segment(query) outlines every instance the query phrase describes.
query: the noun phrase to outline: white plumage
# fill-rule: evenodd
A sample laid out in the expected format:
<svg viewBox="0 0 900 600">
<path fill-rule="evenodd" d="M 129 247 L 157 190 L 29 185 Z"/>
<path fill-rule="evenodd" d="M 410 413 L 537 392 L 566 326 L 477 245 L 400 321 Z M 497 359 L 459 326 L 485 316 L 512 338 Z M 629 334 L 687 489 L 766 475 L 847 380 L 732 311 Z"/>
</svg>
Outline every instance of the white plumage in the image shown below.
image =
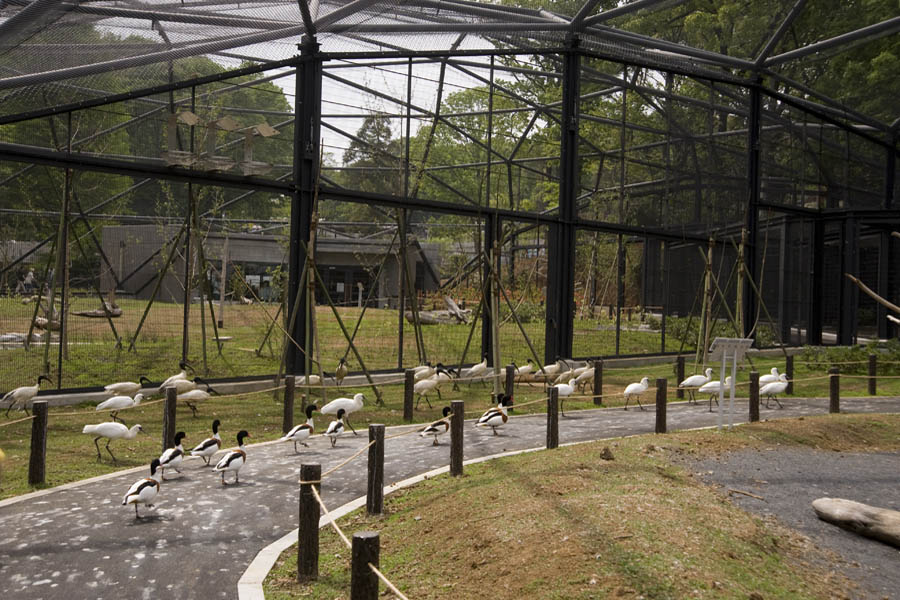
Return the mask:
<svg viewBox="0 0 900 600">
<path fill-rule="evenodd" d="M 122 395 L 114 396 L 102 402 L 96 407 L 96 411 L 110 410 L 110 417 L 115 421 L 123 422 L 117 416 L 119 411 L 139 405 L 144 398 L 143 394 L 137 393 L 133 398 L 127 395 Z"/>
<path fill-rule="evenodd" d="M 8 417 L 10 410 L 17 404 L 21 404 L 21 408 L 27 412 L 27 403 L 37 395 L 41 382 L 44 380 L 51 382 L 49 378 L 43 375 L 39 375 L 36 385 L 30 386 L 24 386 L 13 389 L 3 396 L 2 402 L 10 401 L 5 415 Z"/>
<path fill-rule="evenodd" d="M 101 458 L 101 454 L 98 443 L 100 438 L 107 438 L 108 440 L 105 447 L 112 458 L 114 463 L 117 463 L 117 459 L 110 450 L 109 445 L 113 440 L 120 439 L 134 439 L 139 432 L 143 432 L 141 425 L 137 424 L 129 428 L 120 423 L 114 422 L 105 422 L 100 424 L 90 425 L 85 425 L 83 429 L 84 434 L 94 435 L 95 446 L 97 449 L 97 454 L 98 462 Z"/>
<path fill-rule="evenodd" d="M 759 385 L 763 386 L 769 383 L 773 383 L 779 381 L 780 374 L 777 367 L 772 367 L 769 374 L 764 375 L 760 376 L 759 381 Z"/>
<path fill-rule="evenodd" d="M 330 422 L 324 434 L 326 436 L 330 438 L 331 446 L 335 448 L 337 437 L 341 435 L 344 431 L 344 427 L 343 418 L 345 414 L 345 410 L 342 408 L 337 411 L 336 419 Z"/>
<path fill-rule="evenodd" d="M 709 411 L 712 412 L 712 402 L 714 397 L 718 405 L 718 403 L 723 391 L 723 386 L 719 380 L 713 380 L 715 381 L 710 381 L 699 388 L 697 393 L 704 394 L 709 394 L 710 398 L 709 403 Z M 727 376 L 724 385 L 724 389 L 730 389 L 731 381 L 731 376 Z"/>
<path fill-rule="evenodd" d="M 349 421 L 349 415 L 354 412 L 361 410 L 363 408 L 365 397 L 362 393 L 356 393 L 353 398 L 340 397 L 326 404 L 320 411 L 323 414 L 337 414 L 342 408 L 347 417 L 347 425 L 355 435 L 356 433 Z"/>
<path fill-rule="evenodd" d="M 560 411 L 563 416 L 565 416 L 563 406 L 564 399 L 574 393 L 576 388 L 576 378 L 572 378 L 566 383 L 560 383 L 550 387 L 552 387 L 558 391 L 559 405 Z"/>
<path fill-rule="evenodd" d="M 785 374 L 780 374 L 778 380 L 773 382 L 768 383 L 760 388 L 759 394 L 766 397 L 766 408 L 769 408 L 769 400 L 775 400 L 779 407 L 779 408 L 783 408 L 780 402 L 777 398 L 777 394 L 783 394 L 786 390 L 789 382 Z"/>
<path fill-rule="evenodd" d="M 192 411 L 192 416 L 196 417 L 197 410 L 196 407 L 196 403 L 206 400 L 213 394 L 217 394 L 218 393 L 209 386 L 209 384 L 206 384 L 206 390 L 194 389 L 188 391 L 177 395 L 177 401 L 183 401 Z"/>
<path fill-rule="evenodd" d="M 212 471 L 221 473 L 222 480 L 222 485 L 226 485 L 225 477 L 225 473 L 229 471 L 233 472 L 235 477 L 234 483 L 238 484 L 238 472 L 245 463 L 247 458 L 246 453 L 243 448 L 244 444 L 244 438 L 250 437 L 246 430 L 241 430 L 237 435 L 238 449 L 227 452 L 220 460 Z"/>
<path fill-rule="evenodd" d="M 154 459 L 151 463 L 151 478 L 143 478 L 133 483 L 124 496 L 122 505 L 134 504 L 135 510 L 135 519 L 141 519 L 138 510 L 138 504 L 144 504 L 149 508 L 153 507 L 153 502 L 160 490 L 160 482 L 156 475 L 159 464 L 159 459 Z"/>
<path fill-rule="evenodd" d="M 186 369 L 189 369 L 190 367 L 186 362 L 182 361 L 179 364 L 181 371 L 163 381 L 159 388 L 160 390 L 164 390 L 167 387 L 173 385 L 175 381 L 182 380 L 187 380 L 187 374 Z"/>
<path fill-rule="evenodd" d="M 472 381 L 472 380 L 483 377 L 487 373 L 488 365 L 487 356 L 485 355 L 482 361 L 465 370 L 463 373 L 462 377 L 469 380 L 470 386 Z"/>
<path fill-rule="evenodd" d="M 184 452 L 182 441 L 185 437 L 185 433 L 182 431 L 176 433 L 174 440 L 174 446 L 165 450 L 159 458 L 160 470 L 162 480 L 165 481 L 166 479 L 164 475 L 166 468 L 171 468 L 180 474 L 182 472 L 179 468 L 183 462 Z"/>
<path fill-rule="evenodd" d="M 297 442 L 301 443 L 304 447 L 309 447 L 305 442 L 314 432 L 314 426 L 312 412 L 318 409 L 315 405 L 310 405 L 306 407 L 307 422 L 295 426 L 280 439 L 280 441 L 293 441 L 295 453 L 297 452 Z"/>
<path fill-rule="evenodd" d="M 517 366 L 515 371 L 515 375 L 517 379 L 525 377 L 531 374 L 534 369 L 534 365 L 533 360 L 529 358 L 526 365 L 520 366 L 522 367 Z"/>
<path fill-rule="evenodd" d="M 581 367 L 574 369 L 574 376 L 576 379 L 589 370 L 594 369 L 586 361 L 585 364 Z"/>
<path fill-rule="evenodd" d="M 450 422 L 448 418 L 452 412 L 450 407 L 444 407 L 442 411 L 443 418 L 433 422 L 419 432 L 421 437 L 434 436 L 433 446 L 439 446 L 438 436 L 444 434 L 449 430 Z"/>
<path fill-rule="evenodd" d="M 649 377 L 643 377 L 640 382 L 630 384 L 624 389 L 625 405 L 625 411 L 631 398 L 635 398 L 637 401 L 641 410 L 644 410 L 639 397 L 649 389 Z"/>
<path fill-rule="evenodd" d="M 507 408 L 512 402 L 504 393 L 497 396 L 498 403 L 497 407 L 492 408 L 485 412 L 478 420 L 475 425 L 477 427 L 491 427 L 494 435 L 498 435 L 496 429 L 506 424 L 508 420 Z"/>
<path fill-rule="evenodd" d="M 595 367 L 591 367 L 584 370 L 576 376 L 576 386 L 583 388 L 590 382 L 593 386 L 593 381 L 595 373 Z M 594 393 L 597 393 L 596 389 Z"/>
<path fill-rule="evenodd" d="M 554 364 L 550 365 L 545 365 L 540 371 L 548 380 L 552 377 L 556 377 L 560 371 L 564 368 L 564 364 L 561 360 L 557 360 Z"/>
<path fill-rule="evenodd" d="M 436 372 L 436 368 L 432 366 L 428 363 L 424 364 L 426 365 L 421 365 L 414 368 L 415 373 L 414 380 L 417 381 L 430 377 Z"/>
<path fill-rule="evenodd" d="M 691 401 L 696 405 L 695 389 L 704 385 L 710 381 L 712 374 L 712 368 L 705 368 L 705 374 L 696 374 L 688 377 L 677 385 L 680 388 L 687 388 Z"/>
<path fill-rule="evenodd" d="M 210 466 L 211 457 L 218 451 L 221 446 L 221 439 L 218 432 L 220 424 L 220 419 L 215 419 L 212 424 L 212 437 L 206 439 L 196 446 L 190 452 L 191 456 L 198 456 L 203 458 L 206 466 Z"/>
<path fill-rule="evenodd" d="M 141 376 L 138 382 L 134 382 L 126 381 L 114 383 L 105 386 L 103 390 L 112 395 L 122 395 L 133 396 L 142 389 L 144 383 L 151 384 L 150 380 L 146 376 Z"/>
</svg>

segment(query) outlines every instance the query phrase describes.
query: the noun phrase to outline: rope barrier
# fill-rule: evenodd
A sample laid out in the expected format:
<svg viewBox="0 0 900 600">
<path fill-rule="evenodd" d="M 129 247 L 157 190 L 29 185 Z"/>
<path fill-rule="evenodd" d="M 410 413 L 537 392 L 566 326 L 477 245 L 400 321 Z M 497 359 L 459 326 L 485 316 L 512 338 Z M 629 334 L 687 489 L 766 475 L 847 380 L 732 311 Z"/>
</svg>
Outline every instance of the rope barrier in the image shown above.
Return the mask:
<svg viewBox="0 0 900 600">
<path fill-rule="evenodd" d="M 372 571 L 388 588 L 392 593 L 402 600 L 408 600 L 408 598 L 401 592 L 371 563 L 367 563 L 369 567 Z"/>
<path fill-rule="evenodd" d="M 119 409 L 104 409 L 99 411 L 93 410 L 80 411 L 64 413 L 52 413 L 53 417 L 87 415 L 101 413 L 106 413 L 114 411 L 122 411 L 149 406 L 165 402 L 165 399 L 157 400 L 130 406 Z"/>
<path fill-rule="evenodd" d="M 0 424 L 0 427 L 4 427 L 8 426 L 22 422 L 31 420 L 35 418 L 32 414 L 31 416 L 26 417 L 15 420 L 5 423 Z"/>
<path fill-rule="evenodd" d="M 320 479 L 324 479 L 328 475 L 341 468 L 359 456 L 371 446 L 376 442 L 373 440 L 357 452 L 347 459 L 341 463 L 325 472 L 320 476 Z"/>
<path fill-rule="evenodd" d="M 868 379 L 876 378 L 877 379 L 900 379 L 900 376 L 878 375 L 877 376 L 861 375 L 838 374 L 840 377 L 845 378 Z"/>
</svg>

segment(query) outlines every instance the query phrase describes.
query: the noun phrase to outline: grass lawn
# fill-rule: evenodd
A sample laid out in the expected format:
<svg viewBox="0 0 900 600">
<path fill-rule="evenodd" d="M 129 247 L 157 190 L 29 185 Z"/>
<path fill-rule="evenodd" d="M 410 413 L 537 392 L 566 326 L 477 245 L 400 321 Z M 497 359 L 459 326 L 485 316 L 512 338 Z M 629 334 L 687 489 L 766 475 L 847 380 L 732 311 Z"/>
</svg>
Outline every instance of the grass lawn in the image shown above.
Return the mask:
<svg viewBox="0 0 900 600">
<path fill-rule="evenodd" d="M 678 465 L 677 455 L 702 453 L 705 457 L 737 448 L 786 445 L 845 451 L 900 451 L 900 415 L 833 415 L 753 424 L 726 436 L 700 431 L 592 443 L 500 459 L 467 467 L 464 477 L 441 476 L 385 497 L 385 516 L 369 518 L 359 511 L 339 521 L 345 532 L 377 530 L 381 538 L 381 571 L 410 598 L 478 598 L 488 594 L 494 599 L 655 598 L 828 598 L 852 596 L 853 583 L 828 568 L 832 558 L 803 536 L 743 511 Z M 312 584 L 296 584 L 296 547 L 285 552 L 265 583 L 267 599 L 305 598 L 330 600 L 349 597 L 349 551 L 329 527 L 320 532 L 320 579 Z M 602 459 L 607 447 L 615 460 Z"/>
<path fill-rule="evenodd" d="M 161 448 L 162 402 L 122 412 L 120 416 L 129 424 L 140 423 L 148 434 L 129 441 L 112 442 L 111 447 L 119 460 L 119 466 L 112 465 L 104 450 L 103 462 L 98 463 L 91 437 L 81 433 L 83 425 L 101 422 L 109 418 L 105 413 L 96 413 L 91 404 L 51 408 L 49 420 L 47 482 L 52 486 L 143 464 Z M 200 417 L 193 419 L 187 407 L 179 406 L 177 421 L 187 435 L 186 445 L 193 445 L 208 436 L 210 423 L 215 417 L 223 420 L 223 430 L 248 429 L 254 442 L 275 439 L 281 435 L 282 404 L 269 392 L 236 397 L 212 398 L 200 407 Z M 4 420 L 0 415 L 0 448 L 7 454 L 0 477 L 0 499 L 29 492 L 27 477 L 31 425 L 30 420 L 3 427 Z M 676 401 L 674 362 L 649 366 L 608 369 L 604 371 L 604 406 L 620 406 L 624 402 L 620 394 L 626 385 L 647 375 L 651 381 L 651 388 L 644 396 L 644 403 L 654 403 L 655 378 L 668 378 L 668 399 Z M 367 397 L 365 409 L 353 415 L 352 424 L 366 427 L 367 423 L 401 424 L 403 412 L 403 385 L 380 386 L 384 397 L 385 407 L 377 406 L 371 388 L 326 389 L 326 400 L 362 391 Z M 462 383 L 456 392 L 446 385 L 442 402 L 433 396 L 431 410 L 423 400 L 415 414 L 415 421 L 426 423 L 440 417 L 441 408 L 453 400 L 465 400 L 468 417 L 478 416 L 490 405 L 490 388 L 477 383 Z M 515 415 L 546 411 L 545 394 L 541 385 L 517 385 Z M 817 379 L 795 384 L 795 397 L 828 397 L 828 379 Z M 842 378 L 842 396 L 866 396 L 866 379 Z M 900 395 L 900 379 L 887 379 L 879 383 L 878 390 L 881 395 Z M 590 396 L 566 401 L 563 409 L 568 411 L 595 407 Z M 754 360 L 757 369 L 765 373 L 773 366 L 783 367 L 782 360 L 770 358 Z M 822 375 L 821 371 L 811 372 L 798 364 L 797 380 Z M 299 390 L 295 413 L 295 424 L 301 422 Z M 745 364 L 738 382 L 747 382 L 749 365 Z M 24 416 L 23 412 L 11 412 L 10 420 Z M 747 386 L 737 389 L 738 396 L 746 396 Z M 314 400 L 322 405 L 321 396 Z"/>
</svg>

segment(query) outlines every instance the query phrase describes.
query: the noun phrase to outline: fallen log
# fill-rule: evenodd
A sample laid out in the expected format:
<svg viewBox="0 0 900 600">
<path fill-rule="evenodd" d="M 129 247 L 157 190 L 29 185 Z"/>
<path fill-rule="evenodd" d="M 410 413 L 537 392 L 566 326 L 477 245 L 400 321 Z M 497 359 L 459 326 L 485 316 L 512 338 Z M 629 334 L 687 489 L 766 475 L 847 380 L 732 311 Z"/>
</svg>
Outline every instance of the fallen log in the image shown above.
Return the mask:
<svg viewBox="0 0 900 600">
<path fill-rule="evenodd" d="M 812 505 L 818 517 L 823 520 L 853 532 L 900 548 L 900 511 L 876 507 L 845 499 L 835 498 L 820 498 L 813 501 Z"/>
<path fill-rule="evenodd" d="M 105 307 L 92 310 L 77 311 L 72 313 L 74 315 L 91 318 L 103 318 L 110 317 L 112 318 L 121 317 L 123 310 L 116 305 L 111 305 L 108 303 L 104 303 Z"/>
</svg>

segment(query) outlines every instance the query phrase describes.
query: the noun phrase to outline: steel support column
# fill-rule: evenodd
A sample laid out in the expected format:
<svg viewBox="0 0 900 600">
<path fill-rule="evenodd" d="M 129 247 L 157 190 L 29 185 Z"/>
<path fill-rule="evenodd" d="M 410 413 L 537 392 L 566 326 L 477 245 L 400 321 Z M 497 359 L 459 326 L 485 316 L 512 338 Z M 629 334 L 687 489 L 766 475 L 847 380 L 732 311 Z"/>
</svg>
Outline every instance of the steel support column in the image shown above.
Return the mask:
<svg viewBox="0 0 900 600">
<path fill-rule="evenodd" d="M 754 326 L 757 313 L 758 299 L 751 283 L 758 280 L 757 266 L 758 262 L 757 252 L 758 224 L 758 204 L 760 200 L 760 145 L 761 123 L 761 94 L 759 81 L 750 88 L 750 110 L 748 126 L 748 194 L 745 226 L 747 230 L 746 243 L 744 250 L 744 272 L 746 279 L 738 283 L 743 286 L 743 336 L 748 337 L 755 331 Z"/>
<path fill-rule="evenodd" d="M 814 222 L 811 249 L 811 287 L 809 295 L 810 300 L 806 344 L 811 345 L 821 345 L 824 314 L 823 303 L 824 235 L 825 222 L 823 218 L 817 217 Z"/>
<path fill-rule="evenodd" d="M 879 272 L 876 292 L 884 298 L 890 298 L 890 287 L 889 283 L 890 273 L 889 269 L 891 253 L 891 234 L 887 231 L 880 235 L 879 245 Z M 890 210 L 894 202 L 894 191 L 896 180 L 896 170 L 897 154 L 896 150 L 897 136 L 895 132 L 888 140 L 890 145 L 886 152 L 884 208 Z M 878 337 L 884 339 L 892 337 L 892 333 L 898 329 L 887 319 L 887 311 L 884 306 L 879 303 L 877 307 L 877 325 Z"/>
<path fill-rule="evenodd" d="M 288 314 L 292 314 L 295 301 L 302 307 L 306 306 L 307 285 L 301 286 L 300 279 L 303 267 L 307 260 L 305 246 L 310 237 L 311 219 L 317 181 L 320 141 L 322 60 L 318 52 L 319 48 L 314 39 L 304 38 L 297 63 L 295 107 L 293 183 L 289 249 Z M 302 310 L 298 310 L 294 325 L 290 332 L 293 341 L 289 340 L 286 356 L 285 372 L 289 374 L 305 374 L 304 358 L 306 339 L 307 317 Z"/>
<path fill-rule="evenodd" d="M 482 325 L 481 340 L 481 357 L 486 356 L 490 367 L 494 366 L 492 346 L 493 330 L 491 311 L 491 303 L 494 291 L 491 268 L 487 261 L 494 260 L 492 253 L 494 241 L 498 239 L 499 219 L 495 214 L 486 213 L 484 217 L 483 258 L 483 282 L 484 304 L 481 314 Z"/>
<path fill-rule="evenodd" d="M 857 334 L 857 320 L 858 294 L 856 285 L 843 275 L 844 273 L 859 274 L 858 248 L 859 244 L 859 222 L 853 218 L 847 218 L 842 221 L 841 240 L 841 264 L 839 290 L 840 288 L 840 297 L 838 327 L 838 345 L 854 345 Z"/>
<path fill-rule="evenodd" d="M 574 267 L 576 230 L 574 224 L 577 217 L 575 205 L 580 172 L 578 152 L 580 77 L 580 56 L 577 37 L 570 37 L 567 41 L 567 49 L 563 56 L 562 111 L 560 139 L 559 204 L 559 222 L 550 225 L 548 239 L 548 271 L 544 359 L 547 364 L 561 357 L 572 357 L 574 301 Z"/>
</svg>

